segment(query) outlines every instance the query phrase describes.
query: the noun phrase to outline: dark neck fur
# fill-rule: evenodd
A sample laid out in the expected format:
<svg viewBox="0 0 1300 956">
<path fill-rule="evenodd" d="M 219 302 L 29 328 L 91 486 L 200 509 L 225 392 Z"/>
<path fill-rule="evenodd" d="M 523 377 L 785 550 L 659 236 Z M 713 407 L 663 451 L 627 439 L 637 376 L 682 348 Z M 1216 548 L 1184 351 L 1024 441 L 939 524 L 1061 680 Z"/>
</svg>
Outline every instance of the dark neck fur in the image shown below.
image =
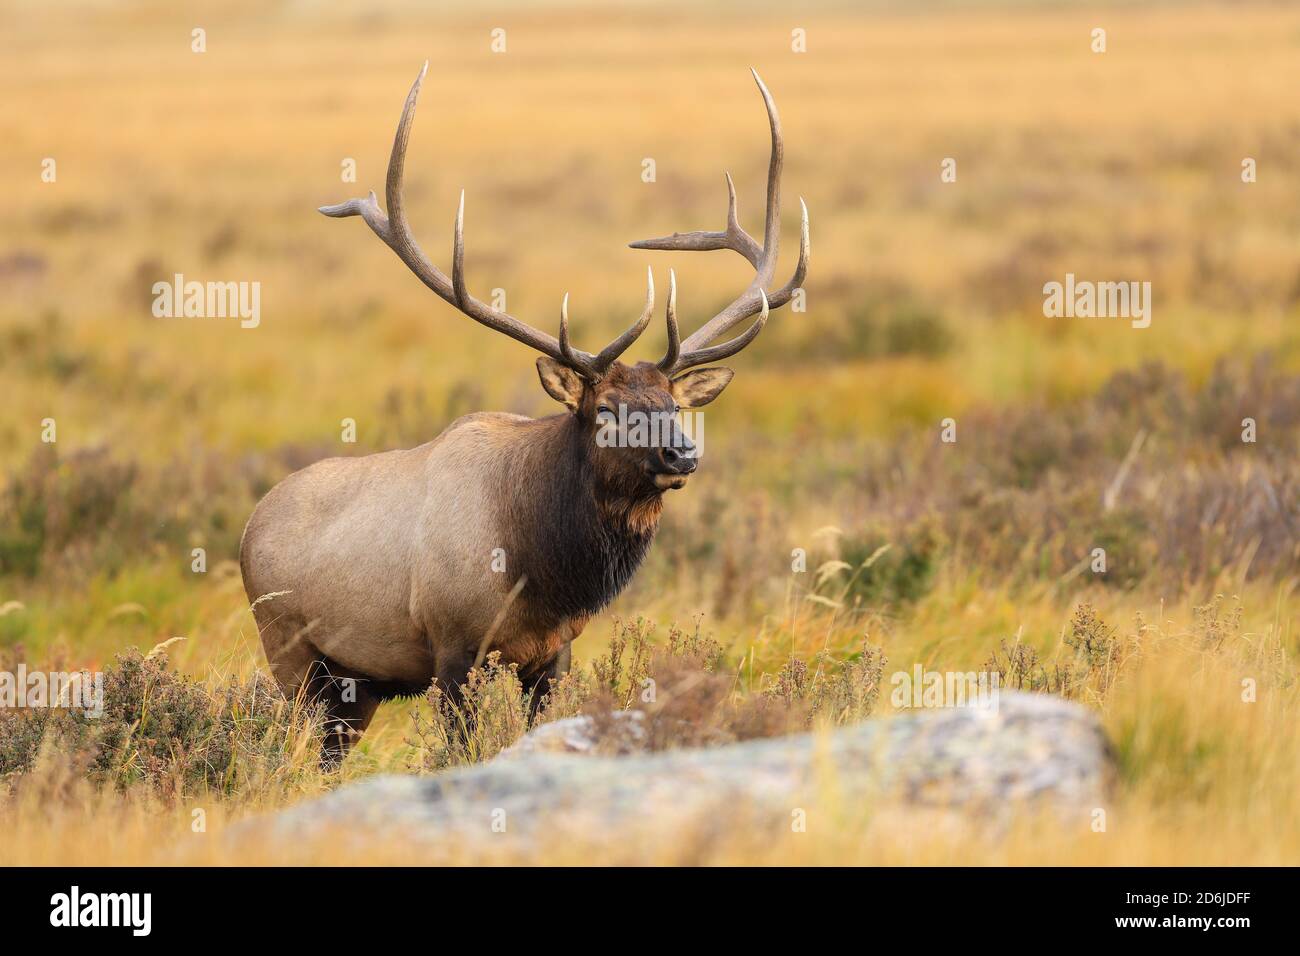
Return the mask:
<svg viewBox="0 0 1300 956">
<path fill-rule="evenodd" d="M 507 561 L 512 569 L 528 577 L 522 595 L 531 623 L 542 628 L 551 628 L 572 617 L 594 614 L 605 607 L 622 591 L 648 552 L 658 527 L 663 496 L 633 480 L 622 481 L 598 474 L 590 457 L 590 443 L 574 415 L 562 415 L 527 423 L 525 428 L 538 430 L 525 441 L 526 451 L 516 459 L 503 491 L 507 512 L 505 525 L 514 539 L 507 544 Z"/>
</svg>

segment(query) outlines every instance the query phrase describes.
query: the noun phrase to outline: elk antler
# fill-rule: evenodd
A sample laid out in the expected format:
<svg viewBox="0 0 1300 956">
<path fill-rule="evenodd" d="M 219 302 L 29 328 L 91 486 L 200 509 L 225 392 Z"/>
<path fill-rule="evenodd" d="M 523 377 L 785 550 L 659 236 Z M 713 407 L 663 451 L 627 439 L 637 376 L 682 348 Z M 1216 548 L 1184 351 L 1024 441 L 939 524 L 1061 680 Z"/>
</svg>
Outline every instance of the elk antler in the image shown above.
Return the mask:
<svg viewBox="0 0 1300 956">
<path fill-rule="evenodd" d="M 648 269 L 647 300 L 644 313 L 630 328 L 595 355 L 571 347 L 567 340 L 567 293 L 561 317 L 560 335 L 557 339 L 477 299 L 467 291 L 464 276 L 464 194 L 462 190 L 455 223 L 452 275 L 450 279 L 427 258 L 413 236 L 404 214 L 403 181 L 405 156 L 419 92 L 428 68 L 427 60 L 407 96 L 392 148 L 386 182 L 387 216 L 380 209 L 373 191 L 364 199 L 355 199 L 318 208 L 324 215 L 337 218 L 360 216 L 377 236 L 394 251 L 413 273 L 438 296 L 477 322 L 502 333 L 568 366 L 591 380 L 599 379 L 609 367 L 642 333 L 650 321 L 654 299 L 653 278 Z"/>
<path fill-rule="evenodd" d="M 695 231 L 629 243 L 635 249 L 698 251 L 729 249 L 739 253 L 755 267 L 756 277 L 740 296 L 686 339 L 679 343 L 675 314 L 675 277 L 670 285 L 669 308 L 669 347 L 659 366 L 668 374 L 725 358 L 740 351 L 753 341 L 765 324 L 770 311 L 787 303 L 806 277 L 809 252 L 809 229 L 807 206 L 800 199 L 802 214 L 800 251 L 795 273 L 785 286 L 769 295 L 765 290 L 775 271 L 779 242 L 780 218 L 780 182 L 783 163 L 783 144 L 778 113 L 773 98 L 756 71 L 751 70 L 766 105 L 771 132 L 771 157 L 769 166 L 764 240 L 762 246 L 738 224 L 735 187 L 730 175 L 726 175 L 729 200 L 726 227 L 723 231 Z M 744 333 L 720 345 L 704 348 L 736 325 L 757 314 L 758 318 Z"/>
</svg>

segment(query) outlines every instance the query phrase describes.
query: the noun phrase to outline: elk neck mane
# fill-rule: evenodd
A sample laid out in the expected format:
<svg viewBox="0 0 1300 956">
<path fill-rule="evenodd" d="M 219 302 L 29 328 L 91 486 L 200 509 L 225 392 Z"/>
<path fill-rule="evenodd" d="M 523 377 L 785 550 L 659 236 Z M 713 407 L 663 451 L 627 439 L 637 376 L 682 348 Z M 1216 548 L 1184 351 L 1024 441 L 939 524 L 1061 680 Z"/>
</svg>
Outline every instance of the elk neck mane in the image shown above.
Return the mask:
<svg viewBox="0 0 1300 956">
<path fill-rule="evenodd" d="M 528 579 L 521 594 L 528 615 L 538 626 L 550 628 L 573 617 L 594 614 L 606 606 L 622 591 L 646 555 L 657 531 L 662 508 L 662 492 L 601 472 L 593 458 L 591 442 L 574 414 L 563 414 L 520 423 L 519 451 L 503 474 L 502 499 L 507 561 Z"/>
</svg>

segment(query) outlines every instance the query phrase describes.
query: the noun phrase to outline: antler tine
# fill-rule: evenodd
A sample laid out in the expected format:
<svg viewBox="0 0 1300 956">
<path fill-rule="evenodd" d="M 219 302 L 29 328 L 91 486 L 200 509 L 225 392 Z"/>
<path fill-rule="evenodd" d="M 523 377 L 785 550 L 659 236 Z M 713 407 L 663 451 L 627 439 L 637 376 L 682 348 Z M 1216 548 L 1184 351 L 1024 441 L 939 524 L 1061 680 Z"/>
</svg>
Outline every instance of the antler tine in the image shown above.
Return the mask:
<svg viewBox="0 0 1300 956">
<path fill-rule="evenodd" d="M 800 247 L 795 270 L 789 281 L 769 296 L 761 289 L 751 287 L 706 325 L 682 342 L 681 349 L 684 356 L 696 351 L 718 336 L 708 334 L 708 327 L 715 324 L 724 331 L 757 313 L 761 307 L 761 300 L 765 299 L 771 309 L 781 308 L 792 299 L 795 291 L 801 287 L 806 277 L 810 255 L 810 237 L 809 216 L 806 204 L 800 197 L 801 216 Z M 679 363 L 679 367 L 687 367 L 684 358 Z M 700 364 L 691 360 L 690 365 Z"/>
<path fill-rule="evenodd" d="M 737 353 L 749 345 L 758 335 L 766 324 L 770 311 L 770 304 L 766 293 L 760 289 L 761 310 L 758 317 L 744 333 L 724 343 L 719 345 L 683 353 L 672 368 L 673 373 L 697 366 L 721 360 Z"/>
<path fill-rule="evenodd" d="M 753 286 L 765 286 L 770 279 L 775 265 L 779 242 L 780 184 L 784 150 L 779 117 L 773 98 L 756 71 L 750 69 L 767 108 L 772 140 L 771 155 L 769 165 L 766 216 L 763 242 L 762 246 L 739 225 L 736 212 L 737 205 L 734 184 L 729 173 L 725 174 L 728 191 L 728 211 L 725 231 L 696 231 L 630 243 L 631 248 L 657 250 L 706 251 L 729 249 L 742 254 L 758 272 Z"/>
<path fill-rule="evenodd" d="M 799 256 L 794 274 L 784 286 L 769 296 L 761 288 L 757 290 L 758 302 L 753 301 L 754 290 L 750 289 L 713 320 L 725 329 L 753 315 L 762 308 L 776 309 L 788 303 L 805 281 L 810 254 L 810 240 L 809 219 L 806 204 L 801 197 L 801 228 Z M 704 337 L 707 326 L 699 330 L 681 344 L 682 354 L 675 371 L 723 358 L 733 354 L 751 342 L 761 329 L 764 322 L 756 322 L 744 334 L 718 347 L 702 348 L 710 340 Z M 743 340 L 743 344 L 731 350 L 730 345 Z M 697 354 L 710 356 L 702 360 L 698 359 Z"/>
<path fill-rule="evenodd" d="M 784 149 L 779 114 L 772 95 L 756 71 L 750 69 L 764 102 L 769 122 L 771 145 L 768 174 L 764 238 L 761 255 L 755 266 L 756 273 L 754 279 L 742 294 L 725 309 L 689 336 L 682 344 L 682 351 L 687 354 L 700 349 L 718 338 L 741 321 L 754 315 L 761 307 L 757 292 L 766 288 L 774 273 L 779 250 L 781 177 L 783 169 Z"/>
<path fill-rule="evenodd" d="M 727 174 L 728 204 L 726 229 L 720 232 L 698 231 L 631 243 L 632 248 L 660 250 L 702 251 L 730 249 L 739 253 L 756 268 L 754 279 L 738 298 L 680 343 L 675 360 L 664 367 L 669 371 L 680 370 L 734 354 L 754 339 L 765 323 L 766 313 L 787 303 L 805 279 L 810 248 L 807 210 L 801 198 L 802 219 L 799 260 L 793 277 L 784 287 L 768 296 L 766 288 L 774 273 L 779 249 L 781 176 L 783 167 L 784 149 L 779 116 L 772 95 L 755 70 L 751 70 L 766 107 L 771 135 L 771 151 L 768 174 L 766 214 L 762 246 L 738 224 L 734 183 Z M 764 309 L 765 315 L 741 335 L 721 346 L 705 348 L 737 324 L 754 315 Z"/>
<path fill-rule="evenodd" d="M 596 377 L 595 369 L 575 350 L 570 346 L 568 334 L 568 307 L 569 295 L 566 291 L 563 297 L 561 308 L 558 343 L 561 360 L 574 369 L 585 375 Z"/>
<path fill-rule="evenodd" d="M 763 252 L 762 247 L 739 225 L 736 214 L 736 194 L 730 173 L 725 174 L 729 198 L 726 230 L 720 231 L 696 231 L 629 243 L 629 248 L 665 251 L 677 250 L 688 251 L 710 251 L 728 248 L 739 253 L 756 268 L 759 268 Z"/>
<path fill-rule="evenodd" d="M 810 251 L 810 239 L 809 216 L 805 201 L 800 197 L 801 216 L 800 239 L 800 247 L 795 272 L 787 283 L 771 297 L 772 308 L 780 307 L 791 299 L 795 290 L 801 288 L 806 277 Z"/>
<path fill-rule="evenodd" d="M 646 303 L 641 317 L 621 335 L 603 349 L 595 358 L 593 362 L 596 371 L 602 373 L 634 343 L 647 327 L 653 315 L 655 294 L 652 269 L 647 267 L 647 288 Z"/>
<path fill-rule="evenodd" d="M 676 314 L 676 294 L 675 273 L 670 268 L 670 288 L 666 312 L 667 335 L 668 341 L 666 354 L 658 364 L 659 368 L 667 373 L 672 373 L 680 355 L 679 329 Z"/>
<path fill-rule="evenodd" d="M 454 226 L 452 283 L 455 303 L 458 307 L 463 308 L 468 295 L 466 288 L 464 276 L 464 240 L 463 231 L 465 196 L 465 191 L 462 187 Z"/>
<path fill-rule="evenodd" d="M 764 100 L 768 115 L 771 138 L 763 248 L 763 260 L 754 284 L 764 288 L 774 273 L 779 248 L 780 226 L 780 192 L 784 153 L 783 140 L 778 112 L 772 96 L 755 69 L 751 68 L 751 72 Z"/>
<path fill-rule="evenodd" d="M 387 215 L 380 209 L 373 190 L 364 198 L 318 208 L 322 214 L 335 218 L 359 216 L 384 243 L 390 247 L 416 276 L 438 296 L 484 326 L 496 330 L 557 360 L 592 375 L 593 355 L 576 349 L 561 350 L 557 339 L 474 297 L 467 290 L 464 278 L 464 241 L 463 237 L 464 195 L 463 190 L 457 212 L 453 250 L 453 273 L 450 279 L 428 259 L 411 232 L 404 210 L 404 164 L 419 93 L 428 69 L 427 60 L 408 93 L 394 139 L 386 180 Z"/>
</svg>

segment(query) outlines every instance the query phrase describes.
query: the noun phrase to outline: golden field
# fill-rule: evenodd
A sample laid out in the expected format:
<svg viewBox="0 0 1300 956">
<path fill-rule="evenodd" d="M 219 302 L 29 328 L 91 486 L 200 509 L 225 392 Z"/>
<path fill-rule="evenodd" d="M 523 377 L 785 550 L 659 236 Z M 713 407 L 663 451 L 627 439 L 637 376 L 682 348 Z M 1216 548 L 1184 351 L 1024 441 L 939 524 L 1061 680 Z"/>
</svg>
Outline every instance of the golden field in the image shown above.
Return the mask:
<svg viewBox="0 0 1300 956">
<path fill-rule="evenodd" d="M 727 648 L 737 695 L 760 693 L 788 659 L 879 646 L 893 668 L 972 669 L 1017 639 L 1054 661 L 1078 605 L 1092 605 L 1123 644 L 1116 675 L 1075 695 L 1099 711 L 1120 756 L 1121 779 L 1106 833 L 1030 824 L 996 839 L 923 832 L 843 807 L 839 827 L 768 843 L 741 832 L 728 841 L 545 847 L 524 862 L 1263 864 L 1300 863 L 1297 654 L 1300 644 L 1300 102 L 1291 93 L 1300 45 L 1300 12 L 1277 4 L 815 4 L 790 14 L 774 4 L 515 4 L 484 13 L 468 5 L 373 4 L 366 12 L 239 3 L 199 20 L 164 3 L 33 5 L 0 2 L 0 127 L 9 224 L 0 238 L 0 477 L 0 660 L 106 668 L 122 650 L 184 637 L 167 649 L 172 665 L 210 690 L 266 669 L 235 561 L 242 522 L 270 483 L 317 458 L 415 445 L 475 408 L 551 415 L 527 349 L 478 327 L 427 292 L 360 222 L 326 220 L 314 208 L 381 189 L 400 104 L 423 61 L 430 61 L 407 163 L 407 214 L 431 259 L 448 269 L 457 196 L 466 189 L 467 282 L 482 299 L 502 287 L 511 313 L 553 332 L 567 291 L 578 345 L 592 350 L 639 314 L 647 264 L 663 291 L 674 267 L 684 324 L 693 329 L 749 282 L 739 256 L 633 252 L 628 241 L 724 223 L 724 169 L 736 177 L 741 223 L 760 234 L 768 135 L 751 65 L 774 92 L 786 133 L 782 283 L 797 250 L 797 196 L 807 200 L 813 241 L 805 313 L 777 312 L 708 416 L 707 457 L 689 489 L 670 495 L 661 537 L 633 584 L 575 646 L 579 662 L 601 653 L 616 618 L 700 625 Z M 196 789 L 153 769 L 121 786 L 91 781 L 55 751 L 0 783 L 0 863 L 359 862 L 328 846 L 298 847 L 291 861 L 221 841 L 224 824 L 378 771 L 421 768 L 409 703 L 392 702 L 338 777 L 317 773 L 306 733 L 289 732 L 273 770 L 238 775 L 240 786 Z M 1065 276 L 1152 282 L 1153 323 L 1043 317 L 1042 285 Z M 200 280 L 261 282 L 261 321 L 154 318 L 150 288 L 177 273 Z M 1105 580 L 1078 566 L 1100 540 L 1113 564 Z M 419 862 L 404 846 L 378 847 L 366 862 Z M 634 358 L 657 358 L 664 332 L 652 325 Z M 958 421 L 956 445 L 937 443 L 942 419 Z M 809 550 L 809 572 L 790 573 L 792 548 Z M 1257 443 L 1240 442 L 1242 418 L 1257 419 Z M 342 419 L 356 419 L 358 443 L 340 442 Z M 207 573 L 191 572 L 192 548 L 208 551 Z M 1090 30 L 1107 30 L 1107 52 L 1090 51 Z M 793 29 L 807 30 L 807 53 L 791 52 Z M 40 441 L 45 418 L 58 423 L 54 447 Z M 947 157 L 957 159 L 957 182 L 939 181 Z M 206 30 L 207 52 L 191 52 L 193 28 Z M 1257 160 L 1258 181 L 1242 183 L 1244 158 Z M 206 810 L 207 832 L 191 833 L 193 809 Z M 489 49 L 495 27 L 506 29 L 506 53 Z M 42 182 L 43 159 L 57 161 L 57 181 Z"/>
</svg>

